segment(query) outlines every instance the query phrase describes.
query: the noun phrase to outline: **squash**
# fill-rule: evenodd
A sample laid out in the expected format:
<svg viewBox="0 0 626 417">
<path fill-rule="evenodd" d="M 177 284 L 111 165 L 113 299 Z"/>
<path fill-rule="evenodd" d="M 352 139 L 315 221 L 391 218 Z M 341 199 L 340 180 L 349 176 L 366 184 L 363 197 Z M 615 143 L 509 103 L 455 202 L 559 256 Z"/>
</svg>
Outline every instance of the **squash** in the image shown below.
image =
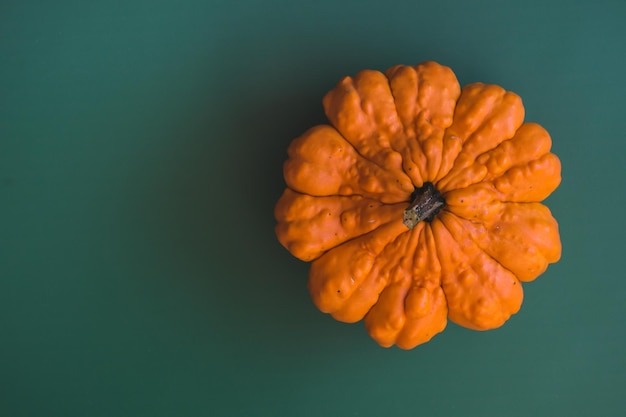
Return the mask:
<svg viewBox="0 0 626 417">
<path fill-rule="evenodd" d="M 314 305 L 339 321 L 351 323 L 364 319 L 367 331 L 380 346 L 410 349 L 424 343 L 445 329 L 448 320 L 470 329 L 487 330 L 501 326 L 520 309 L 523 297 L 522 283 L 534 280 L 562 255 L 557 221 L 542 201 L 557 188 L 562 178 L 559 158 L 551 152 L 551 137 L 545 129 L 536 123 L 524 123 L 524 108 L 519 96 L 496 85 L 473 83 L 461 88 L 452 69 L 434 62 L 425 62 L 415 66 L 396 65 L 385 72 L 366 70 L 342 79 L 322 100 L 330 124 L 315 126 L 291 142 L 283 169 L 287 187 L 275 206 L 276 234 L 281 244 L 300 260 L 311 262 L 308 286 Z"/>
</svg>

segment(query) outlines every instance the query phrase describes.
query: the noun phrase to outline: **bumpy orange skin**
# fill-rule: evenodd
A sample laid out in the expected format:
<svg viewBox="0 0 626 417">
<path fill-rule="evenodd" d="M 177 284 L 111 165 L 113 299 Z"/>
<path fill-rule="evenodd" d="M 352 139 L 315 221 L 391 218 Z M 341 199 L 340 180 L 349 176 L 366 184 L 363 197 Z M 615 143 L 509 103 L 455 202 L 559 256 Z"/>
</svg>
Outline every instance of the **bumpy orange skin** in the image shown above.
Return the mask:
<svg viewBox="0 0 626 417">
<path fill-rule="evenodd" d="M 312 261 L 308 287 L 316 307 L 345 323 L 364 319 L 368 333 L 381 345 L 409 349 L 426 342 L 446 327 L 447 319 L 471 329 L 486 330 L 498 327 L 519 310 L 523 299 L 522 282 L 532 281 L 562 256 L 557 222 L 547 207 L 539 203 L 560 185 L 560 160 L 550 152 L 551 140 L 547 131 L 535 123 L 523 123 L 524 109 L 520 97 L 495 85 L 476 83 L 461 88 L 452 70 L 431 61 L 415 66 L 394 66 L 384 73 L 368 70 L 343 79 L 322 100 L 330 125 L 315 126 L 291 143 L 283 172 L 288 187 L 275 207 L 276 233 L 281 244 L 300 260 Z M 426 182 L 433 183 L 447 203 L 431 222 L 422 221 L 410 230 L 403 222 L 403 212 L 411 201 L 411 193 Z"/>
</svg>

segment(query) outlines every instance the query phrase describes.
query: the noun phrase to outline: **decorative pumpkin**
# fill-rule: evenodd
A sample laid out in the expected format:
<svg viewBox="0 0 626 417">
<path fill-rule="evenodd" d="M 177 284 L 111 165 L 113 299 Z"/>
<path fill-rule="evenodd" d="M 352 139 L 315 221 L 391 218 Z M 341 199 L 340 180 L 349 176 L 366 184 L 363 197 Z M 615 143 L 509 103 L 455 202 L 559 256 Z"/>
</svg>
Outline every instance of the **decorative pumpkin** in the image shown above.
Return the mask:
<svg viewBox="0 0 626 417">
<path fill-rule="evenodd" d="M 369 69 L 343 79 L 322 100 L 330 124 L 313 127 L 290 144 L 283 173 L 288 187 L 275 206 L 276 233 L 280 243 L 296 257 L 311 264 L 308 288 L 316 307 L 343 322 L 365 321 L 366 330 L 382 346 L 409 349 L 426 342 L 446 327 L 447 319 L 470 329 L 483 330 L 497 328 L 520 309 L 523 293 L 521 282 L 532 281 L 561 257 L 561 246 L 557 223 L 548 208 L 540 203 L 560 184 L 560 161 L 550 150 L 552 141 L 546 130 L 536 123 L 523 123 L 524 109 L 520 97 L 495 85 L 476 83 L 461 88 L 452 70 L 433 61 L 414 66 L 394 66 L 383 73 Z"/>
</svg>

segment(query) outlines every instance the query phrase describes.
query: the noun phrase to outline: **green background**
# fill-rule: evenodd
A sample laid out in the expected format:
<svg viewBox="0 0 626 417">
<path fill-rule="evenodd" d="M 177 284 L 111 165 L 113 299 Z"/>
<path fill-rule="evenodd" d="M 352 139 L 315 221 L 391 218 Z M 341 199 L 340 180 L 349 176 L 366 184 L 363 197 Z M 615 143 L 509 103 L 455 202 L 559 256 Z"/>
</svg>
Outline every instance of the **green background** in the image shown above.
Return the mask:
<svg viewBox="0 0 626 417">
<path fill-rule="evenodd" d="M 251 1 L 76 1 L 3 1 L 0 7 L 0 416 L 617 416 L 626 414 L 626 280 L 624 269 L 626 123 L 625 119 L 626 9 L 625 1 Z M 523 310 L 497 331 L 475 332 L 453 325 L 427 344 L 410 351 L 379 348 L 361 326 L 339 323 L 314 309 L 306 290 L 307 265 L 290 256 L 274 239 L 272 209 L 284 186 L 281 169 L 288 143 L 307 128 L 324 120 L 320 98 L 343 76 L 365 68 L 384 69 L 398 63 L 413 64 L 432 59 L 453 68 L 462 84 L 479 81 L 499 84 L 523 96 L 527 118 L 548 128 L 563 164 L 563 185 L 546 201 L 559 221 L 564 250 L 562 260 L 526 288 Z"/>
</svg>

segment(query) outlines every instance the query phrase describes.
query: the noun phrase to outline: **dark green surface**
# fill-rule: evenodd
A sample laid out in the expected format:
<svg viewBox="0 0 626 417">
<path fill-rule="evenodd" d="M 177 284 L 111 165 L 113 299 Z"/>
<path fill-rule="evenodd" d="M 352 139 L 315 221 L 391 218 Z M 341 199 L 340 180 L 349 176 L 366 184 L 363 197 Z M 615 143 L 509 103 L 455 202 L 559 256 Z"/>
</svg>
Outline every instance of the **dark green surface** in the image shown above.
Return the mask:
<svg viewBox="0 0 626 417">
<path fill-rule="evenodd" d="M 626 65 L 625 1 L 404 1 L 317 2 L 223 1 L 66 1 L 4 1 L 0 7 L 0 219 L 0 416 L 29 416 L 616 416 L 626 414 L 626 306 L 624 193 L 626 140 L 624 69 Z M 528 119 L 547 127 L 563 164 L 563 184 L 547 202 L 560 223 L 564 251 L 562 260 L 526 289 L 523 310 L 500 329 L 480 334 L 451 325 L 431 342 L 412 351 L 378 348 L 360 325 L 342 325 L 315 310 L 305 289 L 307 266 L 291 257 L 274 239 L 272 209 L 283 188 L 281 166 L 289 140 L 323 119 L 321 97 L 339 78 L 365 68 L 384 69 L 396 63 L 413 64 L 434 59 L 453 68 L 462 84 L 477 81 L 497 83 L 523 96 Z"/>
</svg>

